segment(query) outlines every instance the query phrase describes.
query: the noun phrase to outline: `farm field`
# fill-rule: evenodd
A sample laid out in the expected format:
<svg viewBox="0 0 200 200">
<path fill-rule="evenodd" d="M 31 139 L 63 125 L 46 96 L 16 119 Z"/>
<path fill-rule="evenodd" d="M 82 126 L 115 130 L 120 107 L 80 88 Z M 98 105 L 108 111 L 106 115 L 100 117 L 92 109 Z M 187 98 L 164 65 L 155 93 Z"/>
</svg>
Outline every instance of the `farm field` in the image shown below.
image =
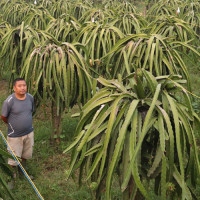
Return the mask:
<svg viewBox="0 0 200 200">
<path fill-rule="evenodd" d="M 56 199 L 69 200 L 89 200 L 93 199 L 91 193 L 89 186 L 85 185 L 80 188 L 79 189 L 76 175 L 74 181 L 71 177 L 67 182 L 65 172 L 69 167 L 70 163 L 70 155 L 62 154 L 63 150 L 73 141 L 73 137 L 74 131 L 78 123 L 78 119 L 72 118 L 70 114 L 65 116 L 63 126 L 63 135 L 65 136 L 62 140 L 60 145 L 56 147 L 51 144 L 50 140 L 51 128 L 51 122 L 47 119 L 44 118 L 43 113 L 42 116 L 34 116 L 35 142 L 33 158 L 32 160 L 28 162 L 28 167 L 30 174 L 34 176 L 34 182 L 45 199 L 52 200 Z M 37 199 L 37 195 L 31 185 L 23 174 L 23 178 L 18 178 L 17 180 L 18 184 L 13 191 L 16 197 L 16 199 L 31 200 Z M 192 77 L 192 85 L 194 93 L 198 95 L 199 89 L 197 86 L 200 81 L 199 79 L 200 73 L 197 66 L 192 66 L 192 69 L 190 73 Z M 7 96 L 8 92 L 7 89 L 8 85 L 8 81 L 4 80 L 3 82 L 1 79 L 1 87 L 0 91 L 1 95 L 0 102 L 0 107 Z M 123 200 L 122 195 L 118 184 L 116 182 L 116 187 L 113 191 L 113 199 L 118 200 Z M 0 125 L 0 129 L 6 134 L 7 129 L 1 120 Z M 200 104 L 198 100 L 194 101 L 194 106 L 198 113 Z M 200 196 L 200 178 L 199 182 L 196 188 L 196 192 L 197 196 Z M 78 108 L 72 109 L 72 113 L 78 112 Z M 2 145 L 6 148 L 2 140 L 0 140 Z M 4 178 L 9 180 L 8 175 Z M 5 195 L 8 200 L 9 198 L 6 193 Z"/>
<path fill-rule="evenodd" d="M 53 200 L 57 199 L 62 200 L 91 199 L 104 200 L 173 200 L 177 199 L 190 200 L 200 200 L 200 163 L 199 159 L 200 143 L 200 39 L 200 2 L 196 0 L 180 1 L 176 0 L 142 1 L 111 1 L 37 0 L 33 1 L 29 0 L 1 0 L 0 6 L 0 108 L 11 91 L 13 80 L 17 77 L 22 77 L 26 80 L 29 92 L 34 96 L 36 109 L 34 116 L 34 127 L 35 139 L 33 159 L 28 162 L 28 173 L 34 176 L 34 182 L 44 199 Z M 34 200 L 39 198 L 29 182 L 25 177 L 17 177 L 15 186 L 13 190 L 9 190 L 6 183 L 10 180 L 12 171 L 6 163 L 8 155 L 4 152 L 6 146 L 0 137 L 0 199 L 7 200 Z M 0 121 L 0 129 L 5 135 L 7 126 Z"/>
</svg>

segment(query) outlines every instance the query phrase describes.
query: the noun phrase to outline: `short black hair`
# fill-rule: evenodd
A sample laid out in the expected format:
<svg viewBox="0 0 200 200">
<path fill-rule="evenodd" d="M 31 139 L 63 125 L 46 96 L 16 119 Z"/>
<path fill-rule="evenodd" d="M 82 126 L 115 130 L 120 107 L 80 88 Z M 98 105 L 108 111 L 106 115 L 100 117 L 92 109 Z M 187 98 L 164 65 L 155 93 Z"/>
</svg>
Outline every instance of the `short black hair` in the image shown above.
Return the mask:
<svg viewBox="0 0 200 200">
<path fill-rule="evenodd" d="M 16 82 L 21 81 L 25 81 L 25 79 L 23 78 L 16 78 L 13 82 L 13 86 L 17 85 L 16 84 Z"/>
</svg>

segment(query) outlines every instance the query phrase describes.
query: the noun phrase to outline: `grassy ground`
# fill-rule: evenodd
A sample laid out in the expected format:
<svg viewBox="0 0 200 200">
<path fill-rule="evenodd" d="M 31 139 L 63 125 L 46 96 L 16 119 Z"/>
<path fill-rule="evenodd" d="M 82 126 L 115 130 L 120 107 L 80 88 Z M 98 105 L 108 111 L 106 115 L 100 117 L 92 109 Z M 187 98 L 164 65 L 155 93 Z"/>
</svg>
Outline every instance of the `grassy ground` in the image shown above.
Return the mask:
<svg viewBox="0 0 200 200">
<path fill-rule="evenodd" d="M 70 115 L 66 115 L 64 119 L 63 128 L 63 135 L 65 136 L 62 140 L 60 146 L 55 146 L 51 145 L 50 140 L 51 126 L 49 120 L 40 119 L 36 116 L 34 122 L 35 141 L 33 159 L 28 161 L 28 173 L 34 176 L 34 182 L 36 186 L 41 193 L 45 200 L 88 200 L 93 199 L 89 188 L 87 184 L 83 184 L 81 188 L 78 187 L 78 180 L 75 173 L 75 178 L 73 179 L 66 180 L 65 170 L 69 169 L 70 159 L 70 154 L 62 154 L 63 150 L 72 142 L 74 130 L 75 130 L 78 120 L 70 117 Z M 36 194 L 31 185 L 25 177 L 26 176 L 18 177 L 13 192 L 17 200 L 32 200 L 39 199 Z M 121 193 L 118 187 L 113 189 L 113 199 L 120 200 L 121 198 Z M 0 129 L 6 134 L 6 126 L 0 121 Z M 1 104 L 6 97 L 6 95 L 0 98 Z M 5 176 L 5 180 L 9 181 L 11 177 Z M 9 200 L 10 198 L 6 196 L 5 200 Z M 2 144 L 2 140 L 0 140 L 0 144 Z M 2 83 L 0 80 L 0 84 Z"/>
</svg>

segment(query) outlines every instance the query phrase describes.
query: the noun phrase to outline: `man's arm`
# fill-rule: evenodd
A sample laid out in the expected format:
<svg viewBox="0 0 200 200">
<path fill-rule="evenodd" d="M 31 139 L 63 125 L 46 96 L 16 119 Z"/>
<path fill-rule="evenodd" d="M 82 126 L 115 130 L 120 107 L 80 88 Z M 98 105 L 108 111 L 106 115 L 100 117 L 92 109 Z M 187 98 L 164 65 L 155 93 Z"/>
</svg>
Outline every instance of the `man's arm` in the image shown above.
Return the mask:
<svg viewBox="0 0 200 200">
<path fill-rule="evenodd" d="M 2 107 L 1 114 L 1 118 L 4 122 L 8 124 L 8 119 L 12 104 L 13 104 L 12 98 L 13 98 L 11 94 L 4 102 Z"/>
<path fill-rule="evenodd" d="M 7 117 L 5 117 L 1 115 L 1 119 L 6 123 L 8 123 L 8 121 Z"/>
</svg>

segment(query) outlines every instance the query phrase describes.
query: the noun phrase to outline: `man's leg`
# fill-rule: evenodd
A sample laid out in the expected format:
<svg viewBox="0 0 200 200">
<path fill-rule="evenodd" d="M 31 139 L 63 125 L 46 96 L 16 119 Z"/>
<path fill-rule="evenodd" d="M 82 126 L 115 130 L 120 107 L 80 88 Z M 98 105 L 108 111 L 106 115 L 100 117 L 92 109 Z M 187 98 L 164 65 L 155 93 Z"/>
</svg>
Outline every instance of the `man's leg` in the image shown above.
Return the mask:
<svg viewBox="0 0 200 200">
<path fill-rule="evenodd" d="M 26 167 L 26 159 L 22 158 L 21 159 L 21 164 L 25 170 L 27 170 Z M 23 173 L 20 167 L 18 167 L 18 171 L 20 176 L 24 174 Z"/>
<path fill-rule="evenodd" d="M 23 149 L 21 159 L 22 157 L 22 165 L 25 170 L 27 170 L 26 165 L 26 160 L 31 159 L 32 157 L 33 150 L 34 140 L 34 133 L 32 132 L 27 135 L 23 136 L 24 137 L 23 140 Z M 30 178 L 33 179 L 33 176 L 30 175 Z"/>
<path fill-rule="evenodd" d="M 22 160 L 22 161 L 26 161 L 27 159 L 31 159 L 32 157 L 34 142 L 34 132 L 32 132 L 24 136 L 23 137 L 23 148 L 21 156 Z"/>
<path fill-rule="evenodd" d="M 21 158 L 23 148 L 23 144 L 22 137 L 17 137 L 11 138 L 13 137 L 7 137 L 7 141 L 9 145 L 7 148 L 8 151 L 12 154 L 14 153 L 15 155 L 16 156 Z M 10 166 L 14 166 L 12 167 L 18 166 L 18 163 L 13 159 L 10 158 L 8 159 L 8 163 Z M 13 150 L 13 153 L 12 152 Z"/>
<path fill-rule="evenodd" d="M 6 149 L 12 154 L 15 153 L 15 156 L 21 157 L 23 144 L 22 142 L 22 138 L 20 137 L 13 138 L 11 137 L 7 137 L 7 141 L 9 145 L 10 146 Z M 10 158 L 8 159 L 8 163 L 13 169 L 12 180 L 9 182 L 8 183 L 9 188 L 12 189 L 13 189 L 14 185 L 14 182 L 17 176 L 17 172 L 18 172 L 17 168 L 18 165 L 16 161 Z M 12 152 L 13 150 L 13 153 L 10 152 Z M 12 151 L 11 150 L 12 148 Z"/>
</svg>

